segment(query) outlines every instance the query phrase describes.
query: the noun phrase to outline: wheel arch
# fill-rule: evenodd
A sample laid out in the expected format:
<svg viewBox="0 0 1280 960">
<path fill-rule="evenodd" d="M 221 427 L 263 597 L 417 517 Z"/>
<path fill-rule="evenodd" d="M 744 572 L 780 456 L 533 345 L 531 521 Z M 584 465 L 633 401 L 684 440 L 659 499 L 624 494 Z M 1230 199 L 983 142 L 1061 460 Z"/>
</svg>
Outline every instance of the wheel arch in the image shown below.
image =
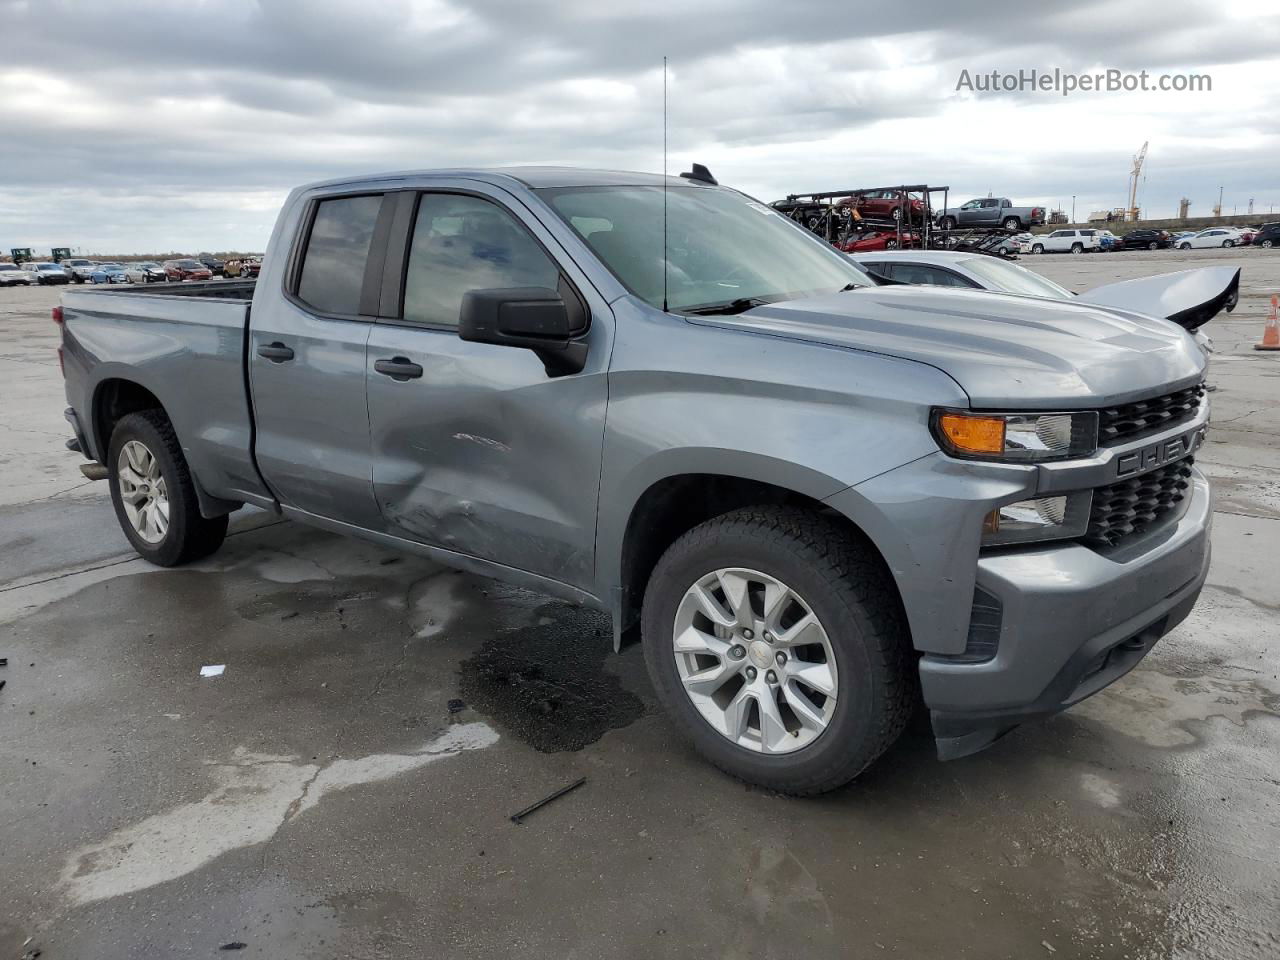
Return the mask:
<svg viewBox="0 0 1280 960">
<path fill-rule="evenodd" d="M 626 500 L 629 505 L 624 518 L 604 536 L 599 555 L 609 568 L 603 571 L 601 596 L 607 596 L 613 619 L 615 650 L 637 639 L 640 610 L 648 580 L 661 555 L 686 532 L 705 521 L 743 507 L 758 505 L 797 506 L 827 515 L 853 537 L 866 545 L 887 571 L 890 567 L 881 549 L 852 518 L 822 502 L 847 486 L 812 470 L 777 460 L 755 464 L 755 470 L 723 463 L 653 477 Z M 724 458 L 727 451 L 715 451 L 718 461 Z"/>
<path fill-rule="evenodd" d="M 116 424 L 126 415 L 148 409 L 155 409 L 168 414 L 163 404 L 152 390 L 132 378 L 120 376 L 106 376 L 94 386 L 91 404 L 90 427 L 94 449 L 101 461 L 105 463 L 112 432 Z"/>
<path fill-rule="evenodd" d="M 94 387 L 90 407 L 90 440 L 98 460 L 106 466 L 112 433 L 117 423 L 129 414 L 146 410 L 157 410 L 173 423 L 172 417 L 156 393 L 133 377 L 109 375 L 102 378 Z M 226 499 L 209 494 L 202 485 L 194 468 L 187 464 L 196 494 L 201 515 L 209 520 L 227 514 L 244 505 L 239 501 Z"/>
</svg>

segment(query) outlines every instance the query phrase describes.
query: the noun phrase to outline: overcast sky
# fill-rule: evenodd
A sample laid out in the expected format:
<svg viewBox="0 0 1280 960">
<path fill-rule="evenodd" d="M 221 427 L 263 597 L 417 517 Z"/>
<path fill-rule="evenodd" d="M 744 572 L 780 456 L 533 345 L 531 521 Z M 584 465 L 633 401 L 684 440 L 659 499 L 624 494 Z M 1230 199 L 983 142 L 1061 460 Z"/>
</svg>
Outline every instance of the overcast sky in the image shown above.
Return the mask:
<svg viewBox="0 0 1280 960">
<path fill-rule="evenodd" d="M 1096 2 L 819 2 L 815 0 L 593 0 L 220 0 L 0 1 L 0 247 L 68 245 L 91 253 L 262 249 L 285 192 L 299 183 L 343 174 L 439 166 L 550 163 L 656 171 L 662 165 L 662 56 L 669 56 L 671 172 L 705 162 L 719 179 L 768 201 L 792 192 L 916 182 L 951 185 L 953 202 L 992 193 L 1022 202 L 1089 210 L 1123 206 L 1131 157 L 1147 139 L 1151 144 L 1138 202 L 1150 216 L 1173 215 L 1181 196 L 1192 198 L 1192 214 L 1208 215 L 1222 186 L 1225 212 L 1280 209 L 1280 7 L 1255 0 L 1100 0 Z M 1211 75 L 1212 92 L 979 94 L 956 90 L 961 73 L 1110 69 Z"/>
</svg>

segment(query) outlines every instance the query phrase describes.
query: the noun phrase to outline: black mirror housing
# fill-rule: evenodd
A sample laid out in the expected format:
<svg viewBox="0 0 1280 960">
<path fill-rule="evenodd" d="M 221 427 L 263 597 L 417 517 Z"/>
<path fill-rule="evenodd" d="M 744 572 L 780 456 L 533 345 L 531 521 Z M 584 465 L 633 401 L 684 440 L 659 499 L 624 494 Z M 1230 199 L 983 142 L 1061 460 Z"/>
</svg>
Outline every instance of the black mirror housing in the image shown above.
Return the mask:
<svg viewBox="0 0 1280 960">
<path fill-rule="evenodd" d="M 575 290 L 562 278 L 558 290 L 542 287 L 496 288 L 471 290 L 463 295 L 459 319 L 459 337 L 465 341 L 531 349 L 542 359 L 549 375 L 556 376 L 579 372 L 584 367 L 587 351 L 584 336 L 589 325 L 586 308 Z"/>
</svg>

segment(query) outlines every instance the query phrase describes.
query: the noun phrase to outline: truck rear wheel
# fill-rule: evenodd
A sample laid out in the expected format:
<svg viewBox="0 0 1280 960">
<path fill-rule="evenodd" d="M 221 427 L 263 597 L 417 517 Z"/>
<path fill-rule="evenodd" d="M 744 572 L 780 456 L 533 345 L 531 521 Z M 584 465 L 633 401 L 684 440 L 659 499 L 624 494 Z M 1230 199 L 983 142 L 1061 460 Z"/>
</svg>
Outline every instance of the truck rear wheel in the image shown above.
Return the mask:
<svg viewBox="0 0 1280 960">
<path fill-rule="evenodd" d="M 107 463 L 110 492 L 120 526 L 136 551 L 147 561 L 160 566 L 177 566 L 207 556 L 218 549 L 226 535 L 228 516 L 207 519 L 200 514 L 194 483 L 172 426 L 161 410 L 147 410 L 126 415 L 116 425 L 110 440 Z"/>
<path fill-rule="evenodd" d="M 897 593 L 878 557 L 827 518 L 803 509 L 761 506 L 736 511 L 695 526 L 668 549 L 656 565 L 645 593 L 642 616 L 643 647 L 650 676 L 665 707 L 702 756 L 737 778 L 789 795 L 813 795 L 834 789 L 853 779 L 893 744 L 906 725 L 916 701 L 912 659 Z"/>
</svg>

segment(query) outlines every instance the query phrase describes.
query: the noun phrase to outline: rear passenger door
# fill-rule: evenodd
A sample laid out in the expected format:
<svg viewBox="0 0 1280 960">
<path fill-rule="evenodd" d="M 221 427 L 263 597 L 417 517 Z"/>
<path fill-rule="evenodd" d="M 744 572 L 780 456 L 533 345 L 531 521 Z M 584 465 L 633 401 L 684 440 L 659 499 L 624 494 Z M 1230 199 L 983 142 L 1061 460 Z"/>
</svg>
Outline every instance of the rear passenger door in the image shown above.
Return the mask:
<svg viewBox="0 0 1280 960">
<path fill-rule="evenodd" d="M 472 181 L 449 182 L 421 193 L 401 196 L 389 247 L 381 310 L 368 343 L 367 374 L 375 495 L 388 533 L 581 587 L 591 585 L 594 575 L 594 537 L 601 462 L 612 313 L 550 232 L 510 193 Z M 555 377 L 532 350 L 462 341 L 458 335 L 459 309 L 466 290 L 504 287 L 558 287 L 578 297 L 590 315 L 586 365 L 582 372 Z"/>
<path fill-rule="evenodd" d="M 365 352 L 377 300 L 390 209 L 381 193 L 350 194 L 312 199 L 302 217 L 282 291 L 256 298 L 251 312 L 248 363 L 255 416 L 257 464 L 272 491 L 286 506 L 325 518 L 376 529 L 380 520 L 373 496 L 365 388 Z M 278 274 L 271 272 L 259 283 L 271 283 Z"/>
</svg>

